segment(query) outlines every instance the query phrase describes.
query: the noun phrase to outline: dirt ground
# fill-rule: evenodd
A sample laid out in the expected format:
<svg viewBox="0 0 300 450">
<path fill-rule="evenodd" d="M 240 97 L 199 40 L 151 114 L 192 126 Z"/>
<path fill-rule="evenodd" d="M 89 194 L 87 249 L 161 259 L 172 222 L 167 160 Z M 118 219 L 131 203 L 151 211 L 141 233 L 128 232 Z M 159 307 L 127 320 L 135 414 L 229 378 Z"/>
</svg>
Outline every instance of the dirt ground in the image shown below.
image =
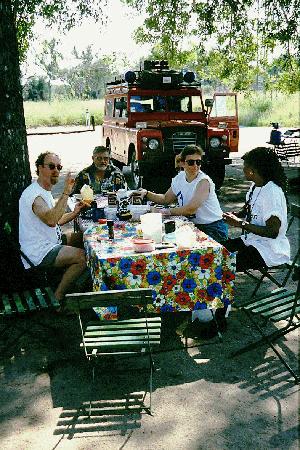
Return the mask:
<svg viewBox="0 0 300 450">
<path fill-rule="evenodd" d="M 228 328 L 221 343 L 217 338 L 197 340 L 188 339 L 188 350 L 178 332 L 186 318 L 184 314 L 163 316 L 163 332 L 161 350 L 154 355 L 157 369 L 154 375 L 153 417 L 133 406 L 130 414 L 124 411 L 126 404 L 135 405 L 148 380 L 141 361 L 137 372 L 130 372 L 130 361 L 119 363 L 115 360 L 105 365 L 99 365 L 92 394 L 93 414 L 90 420 L 86 417 L 85 408 L 90 397 L 90 372 L 79 346 L 80 340 L 79 325 L 76 318 L 47 314 L 40 318 L 40 324 L 30 324 L 30 334 L 24 334 L 14 345 L 8 346 L 0 339 L 0 433 L 2 450 L 42 450 L 139 449 L 204 450 L 243 449 L 298 449 L 298 422 L 299 388 L 271 350 L 264 346 L 233 359 L 229 354 L 253 340 L 257 334 L 239 308 L 249 297 L 253 284 L 246 276 L 239 275 L 236 281 L 236 300 L 228 320 Z M 235 164 L 228 168 L 220 199 L 224 210 L 230 210 L 242 204 L 248 185 L 243 178 L 241 161 L 237 158 Z M 293 368 L 297 369 L 298 335 L 294 332 L 278 341 L 276 347 Z M 290 234 L 293 255 L 298 245 L 299 223 L 294 222 Z M 8 341 L 17 336 L 20 322 L 16 322 Z M 291 202 L 298 202 L 297 195 L 294 191 L 290 196 Z M 265 282 L 262 292 L 272 287 Z M 45 326 L 54 326 L 55 332 L 51 331 Z"/>
</svg>

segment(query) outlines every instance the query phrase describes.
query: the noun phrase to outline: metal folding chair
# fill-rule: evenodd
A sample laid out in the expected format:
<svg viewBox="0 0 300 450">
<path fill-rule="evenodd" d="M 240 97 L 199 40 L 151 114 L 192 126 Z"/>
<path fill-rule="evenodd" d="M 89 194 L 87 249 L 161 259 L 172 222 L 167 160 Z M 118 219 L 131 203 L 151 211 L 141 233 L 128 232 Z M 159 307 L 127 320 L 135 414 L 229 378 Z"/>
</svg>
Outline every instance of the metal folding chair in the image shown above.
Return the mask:
<svg viewBox="0 0 300 450">
<path fill-rule="evenodd" d="M 160 345 L 161 325 L 161 317 L 147 317 L 147 305 L 153 302 L 151 289 L 142 289 L 120 290 L 67 294 L 66 297 L 66 309 L 74 312 L 78 314 L 79 321 L 82 334 L 82 346 L 84 349 L 86 358 L 92 367 L 92 393 L 95 380 L 95 367 L 97 358 L 112 357 L 117 357 L 125 355 L 144 355 L 148 356 L 149 366 L 149 383 L 150 403 L 148 408 L 145 405 L 146 390 L 143 400 L 143 407 L 152 414 L 152 381 L 154 365 L 152 355 L 152 347 Z M 142 308 L 142 313 L 143 317 L 131 318 L 125 320 L 89 322 L 85 324 L 81 314 L 82 311 L 96 307 L 111 306 L 124 307 L 122 308 L 138 305 Z M 89 409 L 89 416 L 91 416 L 92 401 L 90 398 Z"/>
<path fill-rule="evenodd" d="M 289 279 L 292 273 L 294 268 L 298 261 L 300 256 L 300 248 L 299 246 L 293 259 L 293 260 L 288 263 L 272 267 L 264 266 L 258 269 L 249 269 L 244 272 L 247 275 L 255 281 L 256 281 L 255 287 L 252 293 L 250 298 L 255 297 L 263 281 L 266 279 L 270 280 L 275 286 L 280 287 L 284 287 Z M 290 218 L 287 230 L 288 232 L 293 222 L 296 218 L 300 219 L 300 206 L 296 204 L 291 204 L 290 213 Z M 275 278 L 276 273 L 281 273 L 285 270 L 285 275 L 282 281 Z M 256 274 L 259 273 L 259 275 Z"/>
<path fill-rule="evenodd" d="M 276 289 L 269 294 L 258 299 L 252 300 L 241 308 L 262 336 L 261 339 L 242 348 L 230 355 L 236 356 L 253 349 L 265 343 L 269 345 L 284 365 L 294 378 L 296 383 L 299 383 L 300 378 L 289 365 L 281 355 L 273 344 L 276 340 L 294 330 L 300 326 L 300 321 L 299 317 L 300 309 L 300 266 L 295 266 L 293 279 L 298 281 L 296 290 L 288 290 L 284 288 Z M 286 325 L 278 329 L 274 332 L 267 335 L 264 329 L 259 322 L 259 316 L 265 323 L 269 321 L 276 323 L 282 321 L 286 321 Z"/>
</svg>

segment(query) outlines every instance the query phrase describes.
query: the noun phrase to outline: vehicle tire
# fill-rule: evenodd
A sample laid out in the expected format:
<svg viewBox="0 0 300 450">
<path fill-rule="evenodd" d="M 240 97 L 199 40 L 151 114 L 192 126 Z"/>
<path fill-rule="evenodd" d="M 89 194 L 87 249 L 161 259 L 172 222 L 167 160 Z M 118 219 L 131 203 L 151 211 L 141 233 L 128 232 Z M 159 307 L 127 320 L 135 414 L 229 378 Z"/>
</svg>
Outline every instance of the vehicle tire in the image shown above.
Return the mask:
<svg viewBox="0 0 300 450">
<path fill-rule="evenodd" d="M 137 189 L 140 187 L 141 181 L 140 175 L 139 172 L 139 164 L 137 160 L 136 159 L 136 152 L 134 151 L 133 150 L 130 161 L 131 183 L 131 188 L 133 189 Z"/>
<path fill-rule="evenodd" d="M 221 188 L 224 182 L 225 176 L 225 165 L 221 163 L 222 164 L 216 164 L 214 167 L 214 172 L 212 178 L 212 179 L 215 184 L 215 186 L 217 191 Z"/>
</svg>

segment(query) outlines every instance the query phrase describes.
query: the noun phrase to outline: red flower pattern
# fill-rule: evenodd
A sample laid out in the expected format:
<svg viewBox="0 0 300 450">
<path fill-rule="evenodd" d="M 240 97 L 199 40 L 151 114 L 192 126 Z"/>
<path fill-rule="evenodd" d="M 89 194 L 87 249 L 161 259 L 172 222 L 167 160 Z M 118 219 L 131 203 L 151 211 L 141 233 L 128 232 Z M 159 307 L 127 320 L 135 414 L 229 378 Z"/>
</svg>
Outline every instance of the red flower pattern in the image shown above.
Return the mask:
<svg viewBox="0 0 300 450">
<path fill-rule="evenodd" d="M 200 259 L 200 264 L 199 264 L 201 268 L 206 269 L 212 266 L 214 259 L 214 255 L 212 254 L 207 253 L 207 254 L 201 256 Z"/>
<path fill-rule="evenodd" d="M 184 292 L 179 292 L 176 296 L 176 302 L 181 305 L 188 305 L 191 300 L 191 299 L 188 293 Z"/>
<path fill-rule="evenodd" d="M 141 259 L 132 263 L 131 268 L 131 272 L 135 275 L 140 275 L 144 273 L 146 268 L 146 261 L 142 259 Z"/>
</svg>

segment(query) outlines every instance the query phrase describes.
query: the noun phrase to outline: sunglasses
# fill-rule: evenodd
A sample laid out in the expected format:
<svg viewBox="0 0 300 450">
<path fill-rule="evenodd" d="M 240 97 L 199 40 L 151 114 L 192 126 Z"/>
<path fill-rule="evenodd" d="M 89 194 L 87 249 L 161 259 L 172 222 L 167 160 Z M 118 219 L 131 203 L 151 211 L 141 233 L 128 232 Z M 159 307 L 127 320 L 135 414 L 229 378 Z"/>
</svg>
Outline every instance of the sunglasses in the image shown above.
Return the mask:
<svg viewBox="0 0 300 450">
<path fill-rule="evenodd" d="M 54 170 L 55 168 L 59 171 L 61 171 L 63 167 L 63 166 L 59 164 L 55 165 L 54 163 L 50 163 L 46 164 L 43 164 L 43 166 L 48 166 L 50 170 Z"/>
<path fill-rule="evenodd" d="M 188 166 L 193 166 L 194 164 L 195 162 L 197 166 L 200 166 L 201 165 L 201 161 L 200 159 L 194 160 L 195 159 L 191 159 L 184 161 L 186 162 Z"/>
</svg>

